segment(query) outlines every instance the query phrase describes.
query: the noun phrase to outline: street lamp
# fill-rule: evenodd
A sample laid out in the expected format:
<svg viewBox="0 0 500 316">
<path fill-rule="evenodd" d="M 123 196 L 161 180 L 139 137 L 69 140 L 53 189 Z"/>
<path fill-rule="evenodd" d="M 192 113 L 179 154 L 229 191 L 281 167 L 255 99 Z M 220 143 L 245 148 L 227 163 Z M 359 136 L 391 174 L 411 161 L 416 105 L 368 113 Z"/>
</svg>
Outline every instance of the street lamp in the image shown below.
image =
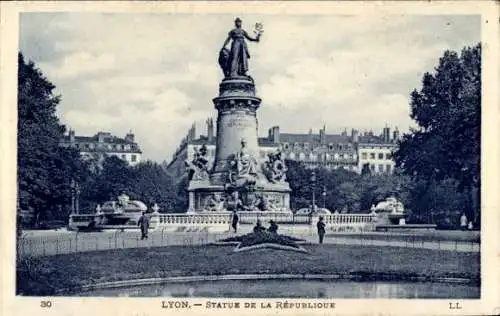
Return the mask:
<svg viewBox="0 0 500 316">
<path fill-rule="evenodd" d="M 70 186 L 71 188 L 71 210 L 72 214 L 78 214 L 79 212 L 79 203 L 80 187 L 78 183 L 73 179 L 72 178 Z"/>
<path fill-rule="evenodd" d="M 323 198 L 323 207 L 325 210 L 326 206 L 326 186 L 323 186 L 323 190 L 322 194 Z"/>
<path fill-rule="evenodd" d="M 311 177 L 312 191 L 312 212 L 316 211 L 315 210 L 315 191 L 316 175 L 314 170 L 313 169 Z"/>
</svg>

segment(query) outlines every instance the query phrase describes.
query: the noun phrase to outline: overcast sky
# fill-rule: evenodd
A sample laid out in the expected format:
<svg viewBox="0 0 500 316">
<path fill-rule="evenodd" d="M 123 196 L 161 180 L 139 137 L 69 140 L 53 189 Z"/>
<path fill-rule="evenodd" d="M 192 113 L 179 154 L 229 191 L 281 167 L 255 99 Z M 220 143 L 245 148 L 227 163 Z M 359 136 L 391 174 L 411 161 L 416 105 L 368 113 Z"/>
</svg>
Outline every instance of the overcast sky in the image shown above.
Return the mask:
<svg viewBox="0 0 500 316">
<path fill-rule="evenodd" d="M 28 59 L 32 59 L 54 84 L 62 98 L 58 111 L 62 123 L 74 129 L 77 135 L 92 136 L 98 131 L 108 131 L 120 137 L 132 129 L 143 151 L 143 158 L 159 161 L 168 160 L 194 120 L 197 124 L 197 134 L 206 134 L 205 118 L 216 115 L 211 99 L 216 96 L 222 73 L 217 63 L 218 53 L 229 31 L 233 26 L 234 15 L 62 13 L 23 13 L 20 22 L 20 49 Z M 263 22 L 265 31 L 260 43 L 249 43 L 251 58 L 249 62 L 250 73 L 256 81 L 257 92 L 263 101 L 258 113 L 260 135 L 265 135 L 270 126 L 279 125 L 282 132 L 306 132 L 311 128 L 316 132 L 325 123 L 328 133 L 339 133 L 345 128 L 372 129 L 378 133 L 386 125 L 406 131 L 411 124 L 408 101 L 411 90 L 419 88 L 423 73 L 433 70 L 445 49 L 460 50 L 465 46 L 472 46 L 480 41 L 480 16 L 390 16 L 380 17 L 331 15 L 327 16 L 243 15 L 243 27 L 252 35 L 255 22 Z"/>
</svg>

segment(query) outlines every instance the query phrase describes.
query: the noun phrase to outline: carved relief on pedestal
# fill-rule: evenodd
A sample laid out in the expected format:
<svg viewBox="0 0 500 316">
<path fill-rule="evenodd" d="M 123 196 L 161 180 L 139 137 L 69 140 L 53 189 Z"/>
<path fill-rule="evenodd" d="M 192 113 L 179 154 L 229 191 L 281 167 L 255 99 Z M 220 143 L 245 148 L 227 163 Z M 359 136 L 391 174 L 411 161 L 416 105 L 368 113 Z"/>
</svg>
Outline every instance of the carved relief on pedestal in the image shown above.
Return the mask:
<svg viewBox="0 0 500 316">
<path fill-rule="evenodd" d="M 264 206 L 263 211 L 268 211 L 272 212 L 275 211 L 279 211 L 283 209 L 282 196 L 282 195 L 278 193 L 274 194 L 272 193 L 268 193 L 263 196 L 263 198 Z"/>
</svg>

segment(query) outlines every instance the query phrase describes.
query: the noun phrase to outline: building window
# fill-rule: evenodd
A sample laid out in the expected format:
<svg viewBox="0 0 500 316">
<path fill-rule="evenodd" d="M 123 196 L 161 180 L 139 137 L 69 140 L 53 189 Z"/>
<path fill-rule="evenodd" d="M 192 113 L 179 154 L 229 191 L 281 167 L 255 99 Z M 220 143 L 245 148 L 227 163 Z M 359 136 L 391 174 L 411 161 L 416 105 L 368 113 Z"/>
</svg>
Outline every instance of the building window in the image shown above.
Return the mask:
<svg viewBox="0 0 500 316">
<path fill-rule="evenodd" d="M 386 171 L 387 173 L 391 173 L 392 169 L 392 166 L 389 164 L 387 164 L 386 167 Z"/>
<path fill-rule="evenodd" d="M 325 160 L 328 161 L 330 160 L 331 156 L 329 154 L 325 154 Z"/>
<path fill-rule="evenodd" d="M 332 151 L 333 149 L 333 145 L 331 142 L 329 145 L 329 150 Z"/>
<path fill-rule="evenodd" d="M 365 152 L 364 151 L 361 155 L 362 159 L 367 159 L 367 153 Z"/>
<path fill-rule="evenodd" d="M 374 164 L 370 164 L 370 168 L 373 173 L 375 170 L 375 165 Z"/>
<path fill-rule="evenodd" d="M 305 159 L 305 155 L 302 151 L 299 155 L 299 160 L 304 160 Z"/>
<path fill-rule="evenodd" d="M 370 159 L 375 159 L 375 153 L 370 153 Z"/>
<path fill-rule="evenodd" d="M 124 154 L 122 154 L 121 157 L 123 160 L 126 160 L 126 155 Z"/>
<path fill-rule="evenodd" d="M 340 153 L 339 156 L 342 160 L 344 158 L 344 154 L 342 153 Z"/>
<path fill-rule="evenodd" d="M 384 172 L 384 165 L 383 164 L 379 164 L 378 167 L 378 171 L 380 172 Z"/>
<path fill-rule="evenodd" d="M 294 148 L 299 148 L 299 143 L 295 142 L 294 144 Z"/>
<path fill-rule="evenodd" d="M 385 157 L 384 156 L 383 153 L 379 153 L 378 155 L 378 159 L 381 160 Z"/>
<path fill-rule="evenodd" d="M 125 145 L 124 148 L 125 146 L 125 150 L 130 150 L 130 145 Z"/>
<path fill-rule="evenodd" d="M 294 160 L 295 158 L 295 153 L 293 152 L 291 152 L 289 156 L 290 158 L 290 159 Z"/>
<path fill-rule="evenodd" d="M 307 143 L 304 143 L 304 149 L 309 149 L 309 143 L 305 142 Z"/>
<path fill-rule="evenodd" d="M 317 160 L 317 156 L 315 154 L 311 153 L 310 154 L 309 156 L 310 160 L 315 161 Z"/>
<path fill-rule="evenodd" d="M 349 154 L 349 158 L 352 159 L 354 158 L 354 156 L 351 152 L 351 154 Z"/>
<path fill-rule="evenodd" d="M 339 158 L 339 156 L 337 152 L 336 154 L 335 152 L 334 157 L 335 160 Z"/>
<path fill-rule="evenodd" d="M 393 159 L 392 158 L 392 157 L 391 153 L 387 153 L 386 155 L 386 159 L 389 160 Z"/>
<path fill-rule="evenodd" d="M 131 155 L 131 160 L 132 162 L 136 162 L 136 155 L 132 154 L 134 155 Z"/>
<path fill-rule="evenodd" d="M 287 150 L 289 149 L 289 144 L 288 143 L 284 143 L 284 149 Z"/>
</svg>

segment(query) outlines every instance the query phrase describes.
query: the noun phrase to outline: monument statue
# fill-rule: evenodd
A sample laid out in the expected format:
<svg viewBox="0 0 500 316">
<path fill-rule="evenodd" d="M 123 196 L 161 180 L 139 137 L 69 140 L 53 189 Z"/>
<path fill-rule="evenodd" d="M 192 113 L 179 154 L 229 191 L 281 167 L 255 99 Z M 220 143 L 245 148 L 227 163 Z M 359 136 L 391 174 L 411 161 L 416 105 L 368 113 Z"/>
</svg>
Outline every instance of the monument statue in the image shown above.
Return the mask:
<svg viewBox="0 0 500 316">
<path fill-rule="evenodd" d="M 250 56 L 247 45 L 247 41 L 259 41 L 263 32 L 263 27 L 261 23 L 255 23 L 255 37 L 251 37 L 242 27 L 241 19 L 235 19 L 235 29 L 230 31 L 219 54 L 219 64 L 224 73 L 224 77 L 219 84 L 218 95 L 212 100 L 217 111 L 217 134 L 213 164 L 209 167 L 205 146 L 195 152 L 194 159 L 185 162 L 190 174 L 190 180 L 188 186 L 189 212 L 222 211 L 238 212 L 247 210 L 260 211 L 290 212 L 290 187 L 285 178 L 286 168 L 280 152 L 270 155 L 267 163 L 261 162 L 258 156 L 259 152 L 257 111 L 260 107 L 262 101 L 257 94 L 254 79 L 248 75 L 248 60 Z"/>
<path fill-rule="evenodd" d="M 189 180 L 204 180 L 208 178 L 208 167 L 207 148 L 204 143 L 199 150 L 195 146 L 194 151 L 195 151 L 193 159 L 191 162 L 187 160 L 185 162 L 186 167 L 188 170 L 188 176 Z"/>
<path fill-rule="evenodd" d="M 279 150 L 275 153 L 268 153 L 268 160 L 262 166 L 265 174 L 269 181 L 274 183 L 286 181 L 286 174 L 287 168 L 284 161 L 281 157 L 281 151 Z"/>
<path fill-rule="evenodd" d="M 242 29 L 242 23 L 241 19 L 237 18 L 235 20 L 235 28 L 229 32 L 228 36 L 223 45 L 219 55 L 219 63 L 226 77 L 247 76 L 248 66 L 248 60 L 250 57 L 245 39 L 251 41 L 259 42 L 263 31 L 263 27 L 261 23 L 256 23 L 255 28 L 256 38 L 250 37 L 246 31 Z M 230 51 L 226 47 L 232 39 Z"/>
</svg>

